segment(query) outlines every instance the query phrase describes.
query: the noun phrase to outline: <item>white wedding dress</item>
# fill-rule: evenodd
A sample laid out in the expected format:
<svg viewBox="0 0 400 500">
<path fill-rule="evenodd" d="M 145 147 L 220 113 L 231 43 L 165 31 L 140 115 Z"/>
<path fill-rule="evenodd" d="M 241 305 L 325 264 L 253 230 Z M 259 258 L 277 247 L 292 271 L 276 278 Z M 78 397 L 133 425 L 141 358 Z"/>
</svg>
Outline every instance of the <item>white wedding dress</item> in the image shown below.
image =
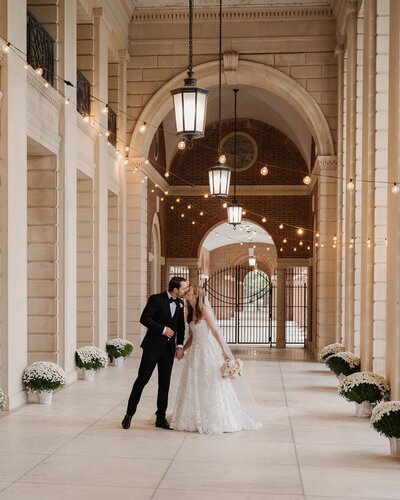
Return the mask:
<svg viewBox="0 0 400 500">
<path fill-rule="evenodd" d="M 260 428 L 262 424 L 254 420 L 245 412 L 240 403 L 230 380 L 222 378 L 219 372 L 223 359 L 220 347 L 214 338 L 205 320 L 201 319 L 198 323 L 191 322 L 189 326 L 193 336 L 191 344 L 185 355 L 183 368 L 170 427 L 176 430 L 212 434 L 218 434 L 243 430 L 254 430 Z"/>
</svg>

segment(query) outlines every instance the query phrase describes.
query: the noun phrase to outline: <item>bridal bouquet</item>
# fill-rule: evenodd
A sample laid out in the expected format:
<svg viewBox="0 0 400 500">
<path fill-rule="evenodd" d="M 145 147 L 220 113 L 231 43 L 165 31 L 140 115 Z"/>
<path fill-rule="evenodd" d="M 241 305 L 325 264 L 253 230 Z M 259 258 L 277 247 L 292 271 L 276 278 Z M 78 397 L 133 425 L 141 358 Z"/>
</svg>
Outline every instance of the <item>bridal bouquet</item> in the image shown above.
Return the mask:
<svg viewBox="0 0 400 500">
<path fill-rule="evenodd" d="M 225 379 L 229 379 L 234 380 L 237 376 L 241 376 L 242 374 L 243 364 L 241 360 L 237 358 L 238 359 L 229 359 L 225 360 L 220 369 L 220 373 L 222 378 Z"/>
</svg>

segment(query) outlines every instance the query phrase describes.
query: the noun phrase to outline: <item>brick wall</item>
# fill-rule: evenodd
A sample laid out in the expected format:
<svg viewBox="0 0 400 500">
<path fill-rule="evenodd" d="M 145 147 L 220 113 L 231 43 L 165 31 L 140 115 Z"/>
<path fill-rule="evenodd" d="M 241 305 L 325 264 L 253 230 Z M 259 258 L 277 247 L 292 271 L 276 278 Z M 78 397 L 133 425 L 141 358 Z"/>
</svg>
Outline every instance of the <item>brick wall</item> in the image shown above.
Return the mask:
<svg viewBox="0 0 400 500">
<path fill-rule="evenodd" d="M 311 231 L 313 215 L 310 196 L 278 196 L 264 197 L 243 196 L 238 200 L 246 209 L 245 218 L 263 227 L 271 236 L 276 246 L 278 253 L 278 258 L 307 258 L 312 256 L 312 235 Z M 174 257 L 197 257 L 199 253 L 199 247 L 204 236 L 215 226 L 227 220 L 226 210 L 222 205 L 222 201 L 214 199 L 195 196 L 180 196 L 179 203 L 175 202 L 177 198 L 165 197 L 165 201 L 167 216 L 167 234 L 173 234 L 173 238 L 169 237 L 166 242 L 166 251 L 165 256 Z M 305 230 L 301 239 L 297 234 L 298 226 Z M 262 223 L 262 216 L 266 216 L 266 222 Z M 282 230 L 278 227 L 281 223 L 285 224 Z M 303 245 L 299 246 L 299 240 L 303 241 Z M 180 244 L 185 240 L 185 245 Z M 287 242 L 283 243 L 285 237 Z M 283 248 L 282 253 L 279 248 Z M 188 209 L 189 204 L 192 208 Z"/>
</svg>

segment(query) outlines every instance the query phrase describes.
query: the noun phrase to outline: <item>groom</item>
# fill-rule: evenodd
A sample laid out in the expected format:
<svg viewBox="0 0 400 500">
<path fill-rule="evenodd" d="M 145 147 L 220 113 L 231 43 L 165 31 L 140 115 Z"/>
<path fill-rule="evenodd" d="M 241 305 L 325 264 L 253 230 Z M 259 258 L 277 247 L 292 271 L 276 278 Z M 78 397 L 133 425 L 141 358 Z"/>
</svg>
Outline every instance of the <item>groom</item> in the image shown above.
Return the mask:
<svg viewBox="0 0 400 500">
<path fill-rule="evenodd" d="M 184 277 L 174 277 L 169 281 L 168 291 L 150 296 L 140 318 L 140 323 L 147 327 L 147 332 L 141 344 L 143 351 L 137 378 L 133 386 L 128 403 L 126 415 L 121 423 L 122 427 L 127 430 L 130 426 L 132 417 L 136 411 L 143 389 L 150 379 L 156 365 L 158 369 L 158 387 L 156 421 L 155 426 L 169 430 L 169 425 L 165 417 L 168 401 L 168 395 L 172 368 L 175 355 L 180 360 L 183 356 L 183 347 L 185 330 L 182 298 L 189 287 Z"/>
</svg>

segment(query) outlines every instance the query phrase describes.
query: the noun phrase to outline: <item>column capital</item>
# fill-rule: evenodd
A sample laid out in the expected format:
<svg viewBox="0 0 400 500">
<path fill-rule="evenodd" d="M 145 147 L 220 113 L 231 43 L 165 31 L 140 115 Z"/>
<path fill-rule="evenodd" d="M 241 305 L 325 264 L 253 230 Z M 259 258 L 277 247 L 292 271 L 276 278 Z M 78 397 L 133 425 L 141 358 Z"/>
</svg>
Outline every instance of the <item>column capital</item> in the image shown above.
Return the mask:
<svg viewBox="0 0 400 500">
<path fill-rule="evenodd" d="M 118 52 L 118 56 L 119 60 L 125 61 L 128 62 L 130 61 L 130 55 L 127 49 L 119 49 Z"/>
<path fill-rule="evenodd" d="M 103 8 L 101 7 L 97 7 L 93 8 L 92 12 L 94 19 L 100 19 L 103 15 Z"/>
<path fill-rule="evenodd" d="M 329 156 L 318 156 L 316 160 L 316 165 L 319 169 L 320 171 L 327 170 L 336 170 L 337 168 L 337 156 L 335 155 L 331 155 Z"/>
</svg>

